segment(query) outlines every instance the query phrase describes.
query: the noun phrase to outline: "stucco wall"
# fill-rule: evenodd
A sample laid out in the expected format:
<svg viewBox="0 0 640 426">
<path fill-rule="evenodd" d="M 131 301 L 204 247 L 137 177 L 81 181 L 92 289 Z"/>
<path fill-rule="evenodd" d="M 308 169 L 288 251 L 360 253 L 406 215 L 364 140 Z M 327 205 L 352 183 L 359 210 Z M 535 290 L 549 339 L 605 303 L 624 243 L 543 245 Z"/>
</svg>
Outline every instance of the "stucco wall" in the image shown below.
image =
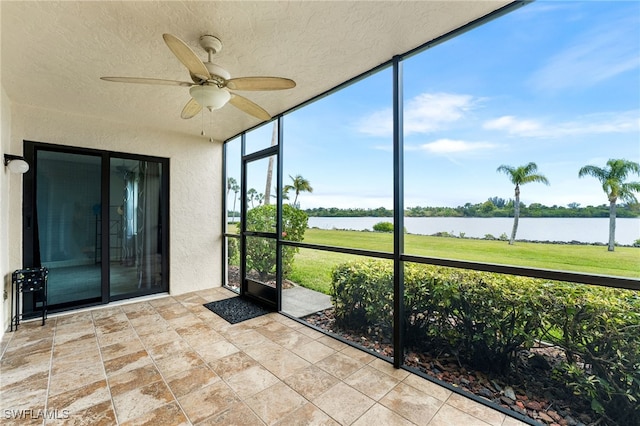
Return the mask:
<svg viewBox="0 0 640 426">
<path fill-rule="evenodd" d="M 207 139 L 196 135 L 172 134 L 137 128 L 133 125 L 108 122 L 95 117 L 72 115 L 61 112 L 20 105 L 13 105 L 9 116 L 2 115 L 3 133 L 3 152 L 22 154 L 24 140 L 113 151 L 165 157 L 170 159 L 170 231 L 169 282 L 171 294 L 178 294 L 221 285 L 221 160 L 222 148 L 220 143 L 210 143 Z M 7 218 L 8 228 L 3 225 L 0 233 L 2 237 L 0 267 L 4 277 L 12 271 L 22 266 L 21 216 L 22 176 L 7 176 L 6 171 L 3 176 L 0 198 L 1 202 L 0 215 Z M 10 124 L 9 143 L 5 143 L 5 127 Z M 8 325 L 7 315 L 3 315 L 4 331 Z M 8 102 L 5 96 L 2 100 L 3 108 Z"/>
<path fill-rule="evenodd" d="M 9 194 L 10 181 L 13 181 L 15 185 L 19 184 L 21 177 L 15 178 L 4 166 L 0 175 L 0 275 L 2 283 L 2 301 L 0 304 L 0 319 L 2 326 L 0 326 L 0 339 L 6 328 L 4 325 L 9 325 L 11 298 L 4 299 L 5 291 L 8 297 L 11 290 L 10 278 L 11 279 L 9 256 L 9 251 L 11 246 L 9 238 L 9 207 L 11 200 Z M 10 103 L 3 88 L 0 88 L 0 142 L 2 158 L 4 159 L 3 154 L 10 153 L 10 138 L 11 114 Z"/>
</svg>

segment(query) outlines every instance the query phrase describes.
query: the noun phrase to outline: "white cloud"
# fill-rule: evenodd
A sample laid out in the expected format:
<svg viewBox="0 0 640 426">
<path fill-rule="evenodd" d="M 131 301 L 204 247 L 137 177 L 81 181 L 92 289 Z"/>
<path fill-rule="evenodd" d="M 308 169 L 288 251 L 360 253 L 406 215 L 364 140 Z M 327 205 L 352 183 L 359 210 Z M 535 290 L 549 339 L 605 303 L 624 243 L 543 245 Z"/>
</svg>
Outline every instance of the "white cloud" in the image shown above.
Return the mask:
<svg viewBox="0 0 640 426">
<path fill-rule="evenodd" d="M 462 119 L 467 112 L 474 107 L 479 100 L 470 95 L 446 93 L 423 93 L 409 100 L 404 107 L 404 135 L 429 133 L 445 128 L 449 124 Z M 372 136 L 388 136 L 393 134 L 392 109 L 384 109 L 373 113 L 359 121 L 357 125 L 357 131 Z"/>
<path fill-rule="evenodd" d="M 573 44 L 551 57 L 548 62 L 533 74 L 529 82 L 537 90 L 549 90 L 554 91 L 567 88 L 582 87 L 589 87 L 603 81 L 625 72 L 640 68 L 640 57 L 637 50 L 637 18 L 629 16 L 618 19 L 616 23 L 608 21 L 605 26 L 592 28 L 586 33 L 577 35 L 576 40 Z"/>
<path fill-rule="evenodd" d="M 521 137 L 538 137 L 542 138 L 617 133 L 636 132 L 640 131 L 640 110 L 592 114 L 578 117 L 574 120 L 556 123 L 545 123 L 539 120 L 518 118 L 514 116 L 508 115 L 487 121 L 483 124 L 483 128 L 489 130 L 501 130 L 506 132 L 510 135 Z"/>
<path fill-rule="evenodd" d="M 417 146 L 409 146 L 405 149 L 416 151 L 416 150 L 423 151 L 435 154 L 456 154 L 484 150 L 488 150 L 496 148 L 495 144 L 483 142 L 471 142 L 459 140 L 445 139 L 438 139 L 438 140 Z"/>
</svg>

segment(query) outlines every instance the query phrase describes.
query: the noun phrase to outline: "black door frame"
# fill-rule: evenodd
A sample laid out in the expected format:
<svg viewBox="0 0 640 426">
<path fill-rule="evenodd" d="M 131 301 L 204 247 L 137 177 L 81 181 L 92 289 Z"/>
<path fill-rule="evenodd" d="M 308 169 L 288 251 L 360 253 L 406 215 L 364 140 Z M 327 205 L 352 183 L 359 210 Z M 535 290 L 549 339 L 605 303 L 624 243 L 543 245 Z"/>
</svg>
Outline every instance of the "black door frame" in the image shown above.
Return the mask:
<svg viewBox="0 0 640 426">
<path fill-rule="evenodd" d="M 241 201 L 240 274 L 241 283 L 240 288 L 240 295 L 256 301 L 275 311 L 281 310 L 281 284 L 282 280 L 281 263 L 281 245 L 279 236 L 282 232 L 281 215 L 281 165 L 279 153 L 281 144 L 279 144 L 250 154 L 242 156 L 241 175 Z M 276 200 L 276 232 L 263 232 L 247 231 L 246 224 L 246 217 L 248 209 L 247 194 L 248 189 L 247 180 L 247 167 L 249 163 L 273 156 L 277 166 L 275 167 L 277 195 Z M 269 238 L 275 240 L 276 260 L 276 287 L 273 288 L 246 277 L 246 262 L 247 256 L 246 245 L 247 237 Z"/>
<path fill-rule="evenodd" d="M 166 158 L 52 144 L 24 140 L 24 158 L 31 166 L 30 170 L 23 176 L 23 222 L 22 226 L 23 244 L 23 268 L 41 267 L 38 239 L 36 197 L 37 151 L 44 151 L 95 156 L 101 158 L 101 218 L 109 218 L 110 159 L 119 158 L 157 162 L 162 165 L 161 198 L 160 206 L 162 245 L 162 288 L 158 290 L 133 293 L 111 297 L 110 292 L 109 235 L 109 220 L 101 220 L 101 297 L 57 306 L 48 305 L 48 312 L 54 312 L 105 304 L 113 301 L 169 291 L 169 159 Z M 27 316 L 38 313 L 37 301 L 29 297 L 24 297 L 22 309 Z"/>
</svg>

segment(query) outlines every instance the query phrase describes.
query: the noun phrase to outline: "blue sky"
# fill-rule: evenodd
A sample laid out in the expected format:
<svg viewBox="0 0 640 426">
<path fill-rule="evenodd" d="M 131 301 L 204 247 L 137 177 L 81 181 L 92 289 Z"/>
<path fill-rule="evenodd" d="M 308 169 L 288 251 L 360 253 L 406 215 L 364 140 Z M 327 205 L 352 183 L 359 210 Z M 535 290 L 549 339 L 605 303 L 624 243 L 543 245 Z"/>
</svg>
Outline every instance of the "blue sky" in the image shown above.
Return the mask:
<svg viewBox="0 0 640 426">
<path fill-rule="evenodd" d="M 603 166 L 609 158 L 624 158 L 640 163 L 640 1 L 537 1 L 404 61 L 405 206 L 459 206 L 467 202 L 478 203 L 494 196 L 513 198 L 513 188 L 506 175 L 495 172 L 499 165 L 521 166 L 533 160 L 550 182 L 550 186 L 534 183 L 523 186 L 521 198 L 524 203 L 600 205 L 608 201 L 597 180 L 577 177 L 579 168 L 588 164 Z M 301 174 L 310 181 L 315 191 L 300 196 L 301 207 L 392 207 L 391 70 L 387 69 L 285 117 L 285 183 L 290 175 Z M 254 140 L 270 141 L 271 123 L 249 135 Z M 249 183 L 263 193 L 262 172 L 255 172 Z"/>
</svg>

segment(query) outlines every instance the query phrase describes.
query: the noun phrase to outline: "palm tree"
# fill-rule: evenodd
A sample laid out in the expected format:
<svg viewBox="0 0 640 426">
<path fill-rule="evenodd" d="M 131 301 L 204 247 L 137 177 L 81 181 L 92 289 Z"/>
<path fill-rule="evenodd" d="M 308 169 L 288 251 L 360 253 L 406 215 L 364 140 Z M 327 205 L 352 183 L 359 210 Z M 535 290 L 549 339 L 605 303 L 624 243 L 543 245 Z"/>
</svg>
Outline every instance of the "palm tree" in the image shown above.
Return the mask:
<svg viewBox="0 0 640 426">
<path fill-rule="evenodd" d="M 292 180 L 292 185 L 286 185 L 283 189 L 285 193 L 291 190 L 295 190 L 295 196 L 293 204 L 294 207 L 297 207 L 297 200 L 300 192 L 313 192 L 313 188 L 310 186 L 310 182 L 306 179 L 299 175 L 294 176 L 288 175 Z"/>
<path fill-rule="evenodd" d="M 513 244 L 516 236 L 518 225 L 520 210 L 520 185 L 532 182 L 540 182 L 549 185 L 548 179 L 543 175 L 537 173 L 537 165 L 531 162 L 526 165 L 515 168 L 507 165 L 502 165 L 497 168 L 497 172 L 502 172 L 508 175 L 511 181 L 515 186 L 514 219 L 512 231 L 509 243 L 511 245 Z"/>
<path fill-rule="evenodd" d="M 614 251 L 615 239 L 616 203 L 618 199 L 625 202 L 632 203 L 637 203 L 638 201 L 634 193 L 640 191 L 640 182 L 624 182 L 630 173 L 634 173 L 640 175 L 640 165 L 639 163 L 621 159 L 609 159 L 604 168 L 592 165 L 585 166 L 580 169 L 578 175 L 579 177 L 590 176 L 594 177 L 601 182 L 602 188 L 607 195 L 610 204 L 609 223 L 609 234 L 608 251 Z"/>
<path fill-rule="evenodd" d="M 252 208 L 254 207 L 254 201 L 257 194 L 257 192 L 254 188 L 250 188 L 247 192 L 247 198 L 250 203 Z"/>
<path fill-rule="evenodd" d="M 237 182 L 235 178 L 231 177 L 230 176 L 227 180 L 227 199 L 231 191 L 234 191 L 237 195 L 237 191 L 239 191 L 239 187 Z M 235 219 L 235 197 L 234 200 L 234 207 L 233 212 L 234 216 L 233 216 Z"/>
<path fill-rule="evenodd" d="M 235 178 L 231 177 L 229 177 L 227 181 L 227 197 L 232 189 L 233 191 L 233 186 L 238 184 Z"/>
<path fill-rule="evenodd" d="M 259 193 L 255 196 L 255 200 L 258 201 L 259 205 L 263 205 L 262 204 L 264 200 L 264 194 L 260 193 Z"/>
<path fill-rule="evenodd" d="M 234 223 L 235 221 L 235 208 L 237 199 L 237 195 L 240 190 L 240 186 L 236 183 L 235 183 L 231 186 L 230 190 L 234 192 L 234 207 L 233 205 Z"/>
</svg>

